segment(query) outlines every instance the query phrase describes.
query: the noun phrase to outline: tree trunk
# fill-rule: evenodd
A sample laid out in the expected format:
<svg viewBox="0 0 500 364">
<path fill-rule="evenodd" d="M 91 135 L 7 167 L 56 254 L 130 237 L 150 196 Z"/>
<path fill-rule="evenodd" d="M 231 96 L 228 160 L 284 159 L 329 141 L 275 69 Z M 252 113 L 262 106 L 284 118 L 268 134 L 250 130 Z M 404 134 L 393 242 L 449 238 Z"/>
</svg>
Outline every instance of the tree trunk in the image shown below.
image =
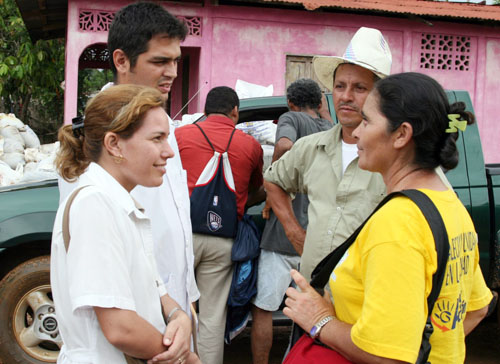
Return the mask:
<svg viewBox="0 0 500 364">
<path fill-rule="evenodd" d="M 31 98 L 31 92 L 28 92 L 24 97 L 21 111 L 21 115 L 18 116 L 22 122 L 23 121 L 26 124 L 28 124 L 27 119 L 28 115 L 29 105 Z"/>
</svg>

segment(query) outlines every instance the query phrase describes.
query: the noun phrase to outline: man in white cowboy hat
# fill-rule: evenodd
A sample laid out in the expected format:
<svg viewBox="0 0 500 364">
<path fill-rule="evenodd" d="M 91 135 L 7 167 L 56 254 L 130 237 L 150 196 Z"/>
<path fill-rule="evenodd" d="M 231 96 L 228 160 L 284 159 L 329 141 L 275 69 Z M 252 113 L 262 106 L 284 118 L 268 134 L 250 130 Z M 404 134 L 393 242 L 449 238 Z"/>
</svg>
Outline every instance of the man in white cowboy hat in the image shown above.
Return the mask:
<svg viewBox="0 0 500 364">
<path fill-rule="evenodd" d="M 332 91 L 338 124 L 328 131 L 318 133 L 302 138 L 295 143 L 289 152 L 284 155 L 267 170 L 265 176 L 265 187 L 273 210 L 283 226 L 288 239 L 296 245 L 303 245 L 300 267 L 301 272 L 309 281 L 312 271 L 319 261 L 344 241 L 364 220 L 387 192 L 380 174 L 361 170 L 358 166 L 356 139 L 351 134 L 362 120 L 361 111 L 366 98 L 376 81 L 390 74 L 392 59 L 390 49 L 381 32 L 375 29 L 362 27 L 355 34 L 342 57 L 314 57 L 313 66 L 319 80 Z M 308 212 L 309 224 L 306 231 L 300 226 L 291 207 L 290 193 L 307 193 L 310 201 Z"/>
</svg>

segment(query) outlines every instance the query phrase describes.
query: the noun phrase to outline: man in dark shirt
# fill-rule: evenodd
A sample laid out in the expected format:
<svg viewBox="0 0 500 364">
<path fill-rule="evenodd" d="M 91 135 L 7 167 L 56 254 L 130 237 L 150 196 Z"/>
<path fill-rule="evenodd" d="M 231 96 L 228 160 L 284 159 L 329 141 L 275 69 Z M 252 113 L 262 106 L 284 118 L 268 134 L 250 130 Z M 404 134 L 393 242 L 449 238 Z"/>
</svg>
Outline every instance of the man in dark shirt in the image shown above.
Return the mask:
<svg viewBox="0 0 500 364">
<path fill-rule="evenodd" d="M 302 246 L 294 246 L 286 236 L 282 225 L 266 204 L 262 215 L 267 219 L 261 242 L 261 252 L 258 267 L 257 294 L 253 300 L 252 315 L 253 319 L 251 333 L 253 364 L 267 364 L 270 350 L 272 345 L 272 312 L 278 310 L 287 289 L 291 282 L 290 269 L 297 269 L 302 251 Z M 287 90 L 287 100 L 290 111 L 283 114 L 279 119 L 277 128 L 275 148 L 272 161 L 277 160 L 292 147 L 295 141 L 304 136 L 330 129 L 332 124 L 327 105 L 322 103 L 322 96 L 321 91 L 317 83 L 310 79 L 299 79 L 291 84 Z M 292 204 L 296 218 L 305 230 L 308 221 L 307 216 L 308 200 L 306 194 L 297 194 Z M 329 121 L 320 117 L 320 110 L 324 111 L 321 115 L 328 115 Z"/>
</svg>

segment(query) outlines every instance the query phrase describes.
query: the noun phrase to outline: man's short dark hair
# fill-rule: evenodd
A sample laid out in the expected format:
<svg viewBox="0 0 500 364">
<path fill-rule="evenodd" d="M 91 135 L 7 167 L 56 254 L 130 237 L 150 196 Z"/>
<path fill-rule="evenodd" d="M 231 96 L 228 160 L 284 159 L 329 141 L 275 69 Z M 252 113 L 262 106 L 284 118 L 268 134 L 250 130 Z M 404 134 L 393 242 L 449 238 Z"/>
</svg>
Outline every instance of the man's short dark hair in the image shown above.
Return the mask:
<svg viewBox="0 0 500 364">
<path fill-rule="evenodd" d="M 320 87 L 315 81 L 311 79 L 302 78 L 293 82 L 287 89 L 287 100 L 294 104 L 296 106 L 300 108 L 309 108 L 315 110 L 319 108 L 321 101 L 322 96 Z"/>
<path fill-rule="evenodd" d="M 187 34 L 188 29 L 185 23 L 171 14 L 161 6 L 157 4 L 148 2 L 138 2 L 126 6 L 122 8 L 116 13 L 109 30 L 108 37 L 108 47 L 110 55 L 110 62 L 113 73 L 116 76 L 117 71 L 113 61 L 113 52 L 117 49 L 121 49 L 129 59 L 131 68 L 135 66 L 139 55 L 148 51 L 148 43 L 154 35 L 164 34 L 173 39 L 184 40 Z"/>
<path fill-rule="evenodd" d="M 239 109 L 239 99 L 237 94 L 232 88 L 224 86 L 219 86 L 221 87 L 216 87 L 210 90 L 206 97 L 205 110 L 204 110 L 206 115 L 215 114 L 220 114 L 229 115 L 236 105 Z"/>
</svg>

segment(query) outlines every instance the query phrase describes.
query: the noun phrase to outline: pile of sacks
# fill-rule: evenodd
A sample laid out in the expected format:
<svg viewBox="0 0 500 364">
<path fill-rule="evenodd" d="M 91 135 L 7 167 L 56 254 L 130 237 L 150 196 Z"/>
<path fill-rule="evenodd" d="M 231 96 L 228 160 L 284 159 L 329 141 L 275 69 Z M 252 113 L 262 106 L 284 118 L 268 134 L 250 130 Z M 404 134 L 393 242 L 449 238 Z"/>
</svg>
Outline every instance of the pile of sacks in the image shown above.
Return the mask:
<svg viewBox="0 0 500 364">
<path fill-rule="evenodd" d="M 0 113 L 0 186 L 6 186 L 21 183 L 31 182 L 57 178 L 57 174 L 55 170 L 54 161 L 59 142 L 41 145 L 38 137 L 31 128 L 20 120 L 16 118 L 14 114 L 8 114 Z"/>
</svg>

